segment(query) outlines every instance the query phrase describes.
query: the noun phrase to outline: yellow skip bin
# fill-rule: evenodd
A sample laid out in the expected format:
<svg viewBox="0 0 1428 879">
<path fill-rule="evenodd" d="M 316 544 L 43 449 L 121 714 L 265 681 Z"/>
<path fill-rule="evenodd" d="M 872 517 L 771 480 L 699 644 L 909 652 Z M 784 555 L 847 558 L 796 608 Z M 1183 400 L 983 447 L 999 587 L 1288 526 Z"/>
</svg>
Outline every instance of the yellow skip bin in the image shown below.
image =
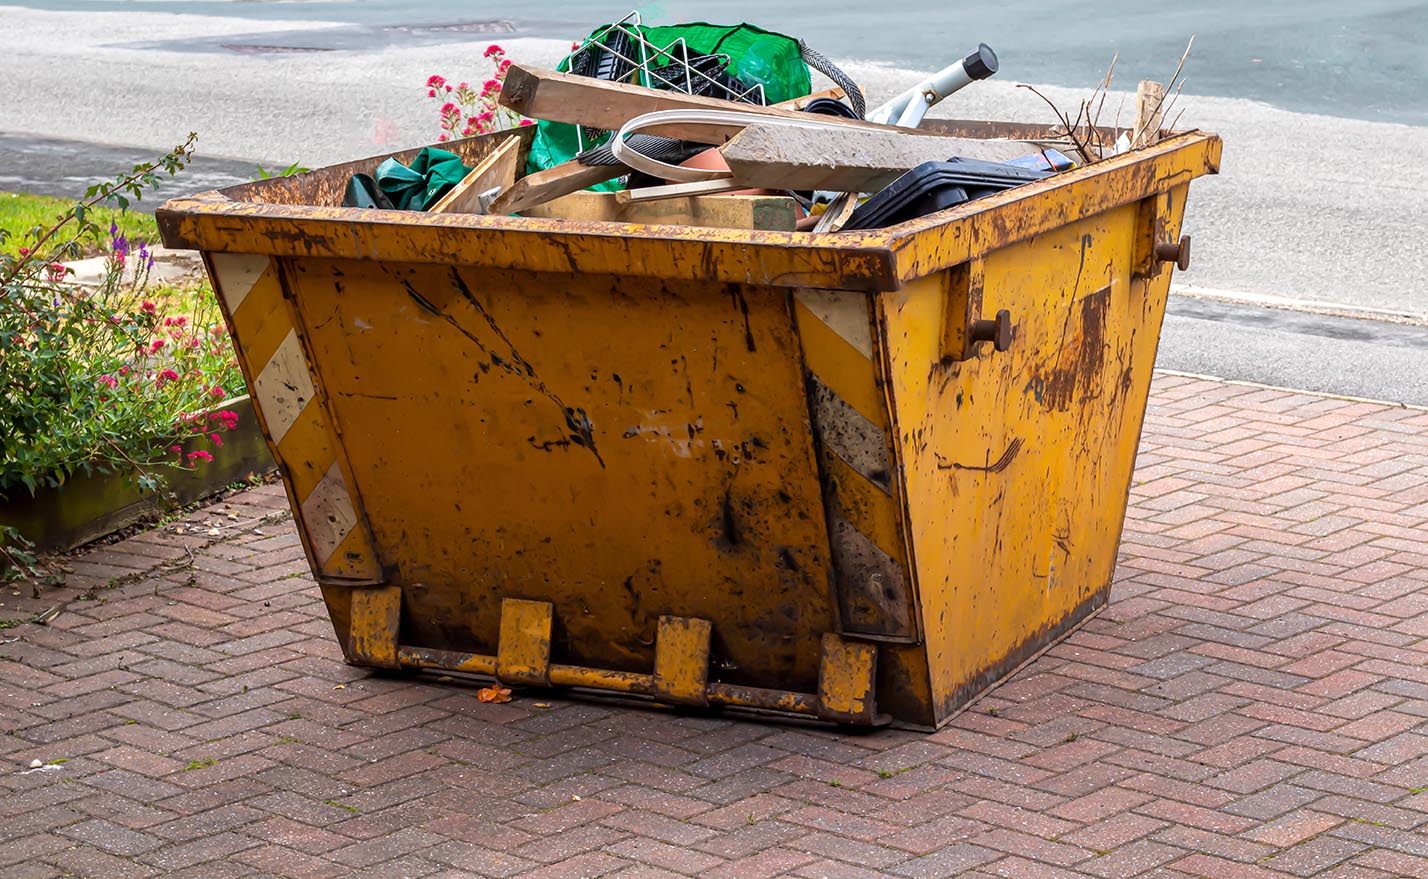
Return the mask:
<svg viewBox="0 0 1428 879">
<path fill-rule="evenodd" d="M 165 245 L 203 251 L 317 579 L 349 662 L 376 667 L 468 671 L 523 685 L 604 689 L 682 706 L 758 708 L 856 724 L 940 725 L 983 689 L 1107 602 L 1171 272 L 1191 179 L 1218 170 L 1220 139 L 1190 131 L 1146 148 L 881 231 L 830 234 L 334 208 L 351 173 L 372 170 L 378 158 L 172 200 L 158 211 Z M 966 136 L 1034 137 L 1021 126 L 939 123 Z M 455 143 L 469 164 L 492 152 L 510 132 Z"/>
</svg>

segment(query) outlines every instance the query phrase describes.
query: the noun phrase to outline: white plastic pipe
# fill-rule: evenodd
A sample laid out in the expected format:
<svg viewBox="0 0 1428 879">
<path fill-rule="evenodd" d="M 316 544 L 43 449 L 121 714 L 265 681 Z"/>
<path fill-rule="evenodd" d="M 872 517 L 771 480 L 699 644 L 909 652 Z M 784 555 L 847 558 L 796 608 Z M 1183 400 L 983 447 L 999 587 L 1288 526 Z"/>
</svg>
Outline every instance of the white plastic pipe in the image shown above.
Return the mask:
<svg viewBox="0 0 1428 879">
<path fill-rule="evenodd" d="M 988 78 L 999 70 L 996 54 L 983 42 L 976 51 L 930 76 L 868 114 L 867 121 L 916 128 L 925 116 L 928 109 L 948 96 L 975 81 Z"/>
</svg>

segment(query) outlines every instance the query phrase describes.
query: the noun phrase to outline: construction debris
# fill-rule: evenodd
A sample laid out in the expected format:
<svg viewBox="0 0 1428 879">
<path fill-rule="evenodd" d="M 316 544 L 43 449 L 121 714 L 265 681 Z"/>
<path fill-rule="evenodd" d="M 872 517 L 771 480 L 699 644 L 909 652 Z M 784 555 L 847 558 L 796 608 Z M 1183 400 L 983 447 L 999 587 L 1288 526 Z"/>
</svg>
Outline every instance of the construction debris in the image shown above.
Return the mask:
<svg viewBox="0 0 1428 879">
<path fill-rule="evenodd" d="M 456 182 L 444 151 L 424 152 L 411 169 L 388 160 L 370 176 L 354 174 L 346 203 L 362 207 L 423 209 L 441 213 L 520 215 L 536 219 L 685 225 L 768 230 L 825 232 L 878 228 L 948 208 L 1132 149 L 1150 147 L 1162 137 L 1165 117 L 1179 91 L 1183 57 L 1168 85 L 1141 82 L 1134 127 L 1099 127 L 1116 62 L 1074 117 L 1055 109 L 1058 125 L 1017 135 L 1020 139 L 952 136 L 935 126 L 919 129 L 932 105 L 999 71 L 997 55 L 986 44 L 870 111 L 857 84 L 801 41 L 745 25 L 648 27 L 634 14 L 595 29 L 554 71 L 513 64 L 506 72 L 499 102 L 537 122 L 529 128 L 495 135 L 505 139 Z M 827 75 L 838 85 L 817 93 L 811 90 L 810 67 Z"/>
</svg>

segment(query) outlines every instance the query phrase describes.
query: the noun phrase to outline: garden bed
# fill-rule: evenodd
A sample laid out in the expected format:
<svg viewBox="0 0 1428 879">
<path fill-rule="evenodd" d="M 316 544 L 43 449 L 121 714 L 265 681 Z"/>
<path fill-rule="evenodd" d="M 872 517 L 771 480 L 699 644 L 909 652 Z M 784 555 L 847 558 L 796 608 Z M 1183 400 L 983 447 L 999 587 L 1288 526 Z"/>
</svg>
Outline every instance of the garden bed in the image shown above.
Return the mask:
<svg viewBox="0 0 1428 879">
<path fill-rule="evenodd" d="M 214 459 L 192 468 L 163 463 L 151 466 L 165 480 L 167 494 L 142 490 L 131 472 L 76 474 L 59 487 L 40 486 L 33 497 L 22 488 L 0 507 L 0 525 L 11 525 L 34 544 L 37 552 L 66 551 L 144 519 L 212 495 L 230 485 L 269 473 L 275 468 L 248 395 L 223 402 L 211 411 L 235 413 L 237 420 L 223 435 L 223 445 L 217 449 L 199 439 L 191 441 L 192 449 L 206 448 Z"/>
</svg>

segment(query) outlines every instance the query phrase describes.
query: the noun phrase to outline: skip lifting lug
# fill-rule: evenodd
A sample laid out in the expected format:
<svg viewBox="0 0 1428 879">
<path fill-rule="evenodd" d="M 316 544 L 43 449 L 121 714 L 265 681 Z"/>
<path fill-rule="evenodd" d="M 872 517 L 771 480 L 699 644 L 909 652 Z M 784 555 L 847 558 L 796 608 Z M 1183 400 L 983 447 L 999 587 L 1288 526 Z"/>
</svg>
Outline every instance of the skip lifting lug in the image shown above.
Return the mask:
<svg viewBox="0 0 1428 879">
<path fill-rule="evenodd" d="M 984 342 L 992 342 L 996 351 L 1003 352 L 1008 350 L 1011 343 L 1013 326 L 1009 310 L 998 310 L 995 319 L 976 319 L 971 322 L 969 336 L 972 343 Z"/>
<path fill-rule="evenodd" d="M 1161 262 L 1171 262 L 1181 271 L 1188 270 L 1190 263 L 1190 248 L 1191 238 L 1186 235 L 1180 238 L 1178 242 L 1163 242 L 1155 244 L 1153 252 L 1156 259 Z"/>
</svg>

